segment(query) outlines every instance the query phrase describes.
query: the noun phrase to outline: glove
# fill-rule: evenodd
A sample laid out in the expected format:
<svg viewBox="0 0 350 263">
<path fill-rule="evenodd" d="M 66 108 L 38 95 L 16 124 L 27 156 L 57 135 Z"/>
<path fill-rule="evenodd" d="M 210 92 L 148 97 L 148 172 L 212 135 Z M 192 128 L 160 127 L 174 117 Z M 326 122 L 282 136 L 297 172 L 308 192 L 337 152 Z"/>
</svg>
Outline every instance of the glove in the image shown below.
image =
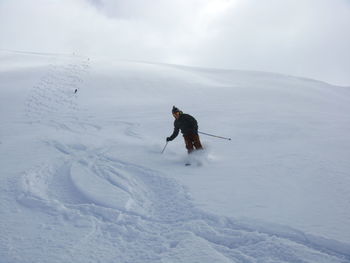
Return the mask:
<svg viewBox="0 0 350 263">
<path fill-rule="evenodd" d="M 167 137 L 166 140 L 167 142 L 171 141 L 170 137 Z"/>
</svg>

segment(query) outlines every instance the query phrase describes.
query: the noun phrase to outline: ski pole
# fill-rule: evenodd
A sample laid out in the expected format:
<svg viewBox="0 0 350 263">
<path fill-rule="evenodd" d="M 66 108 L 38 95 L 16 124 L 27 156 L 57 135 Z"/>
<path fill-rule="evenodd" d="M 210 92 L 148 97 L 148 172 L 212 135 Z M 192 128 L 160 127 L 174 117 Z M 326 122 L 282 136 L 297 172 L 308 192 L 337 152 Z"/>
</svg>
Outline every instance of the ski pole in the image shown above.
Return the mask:
<svg viewBox="0 0 350 263">
<path fill-rule="evenodd" d="M 198 133 L 205 135 L 214 137 L 223 139 L 227 140 L 231 140 L 231 138 L 224 137 L 215 135 L 202 132 L 198 132 Z"/>
<path fill-rule="evenodd" d="M 168 144 L 168 141 L 167 141 L 161 153 L 162 155 L 165 150 Z"/>
</svg>

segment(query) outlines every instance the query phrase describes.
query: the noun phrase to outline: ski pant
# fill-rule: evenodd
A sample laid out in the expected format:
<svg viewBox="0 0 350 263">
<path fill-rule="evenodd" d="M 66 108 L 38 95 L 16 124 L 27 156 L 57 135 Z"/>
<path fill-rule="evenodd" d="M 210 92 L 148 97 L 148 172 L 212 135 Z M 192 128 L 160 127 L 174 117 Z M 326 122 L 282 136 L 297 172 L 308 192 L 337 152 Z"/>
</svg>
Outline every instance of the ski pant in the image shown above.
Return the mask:
<svg viewBox="0 0 350 263">
<path fill-rule="evenodd" d="M 203 148 L 201 144 L 200 139 L 198 135 L 199 134 L 188 134 L 190 135 L 185 135 L 183 136 L 185 141 L 187 151 L 189 152 L 187 153 L 191 153 L 194 149 L 195 148 L 196 150 L 203 149 Z"/>
</svg>

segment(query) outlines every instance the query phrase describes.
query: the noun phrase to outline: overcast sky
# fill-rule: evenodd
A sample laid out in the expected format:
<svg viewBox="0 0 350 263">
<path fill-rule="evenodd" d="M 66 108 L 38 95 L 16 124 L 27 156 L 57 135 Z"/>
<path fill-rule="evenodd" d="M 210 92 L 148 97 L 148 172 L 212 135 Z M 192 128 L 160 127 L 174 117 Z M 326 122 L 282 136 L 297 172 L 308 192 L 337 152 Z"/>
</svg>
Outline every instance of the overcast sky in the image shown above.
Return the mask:
<svg viewBox="0 0 350 263">
<path fill-rule="evenodd" d="M 73 52 L 89 55 L 108 55 L 116 58 L 141 60 L 220 68 L 266 71 L 313 78 L 340 85 L 350 86 L 350 0 L 0 0 L 0 49 L 45 52 Z"/>
</svg>

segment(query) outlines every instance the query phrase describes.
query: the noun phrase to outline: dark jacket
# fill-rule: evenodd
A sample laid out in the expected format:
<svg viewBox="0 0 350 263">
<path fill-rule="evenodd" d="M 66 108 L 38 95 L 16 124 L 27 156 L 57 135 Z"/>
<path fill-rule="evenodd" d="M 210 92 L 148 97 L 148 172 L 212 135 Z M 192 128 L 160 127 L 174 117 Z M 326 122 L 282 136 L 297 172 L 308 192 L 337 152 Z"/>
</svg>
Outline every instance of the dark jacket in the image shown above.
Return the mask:
<svg viewBox="0 0 350 263">
<path fill-rule="evenodd" d="M 184 136 L 192 134 L 198 134 L 198 126 L 197 122 L 195 118 L 188 114 L 181 114 L 179 118 L 174 121 L 174 129 L 173 133 L 169 138 L 169 140 L 173 140 L 174 139 L 178 136 L 179 132 L 180 129 L 181 131 L 181 132 Z"/>
</svg>

